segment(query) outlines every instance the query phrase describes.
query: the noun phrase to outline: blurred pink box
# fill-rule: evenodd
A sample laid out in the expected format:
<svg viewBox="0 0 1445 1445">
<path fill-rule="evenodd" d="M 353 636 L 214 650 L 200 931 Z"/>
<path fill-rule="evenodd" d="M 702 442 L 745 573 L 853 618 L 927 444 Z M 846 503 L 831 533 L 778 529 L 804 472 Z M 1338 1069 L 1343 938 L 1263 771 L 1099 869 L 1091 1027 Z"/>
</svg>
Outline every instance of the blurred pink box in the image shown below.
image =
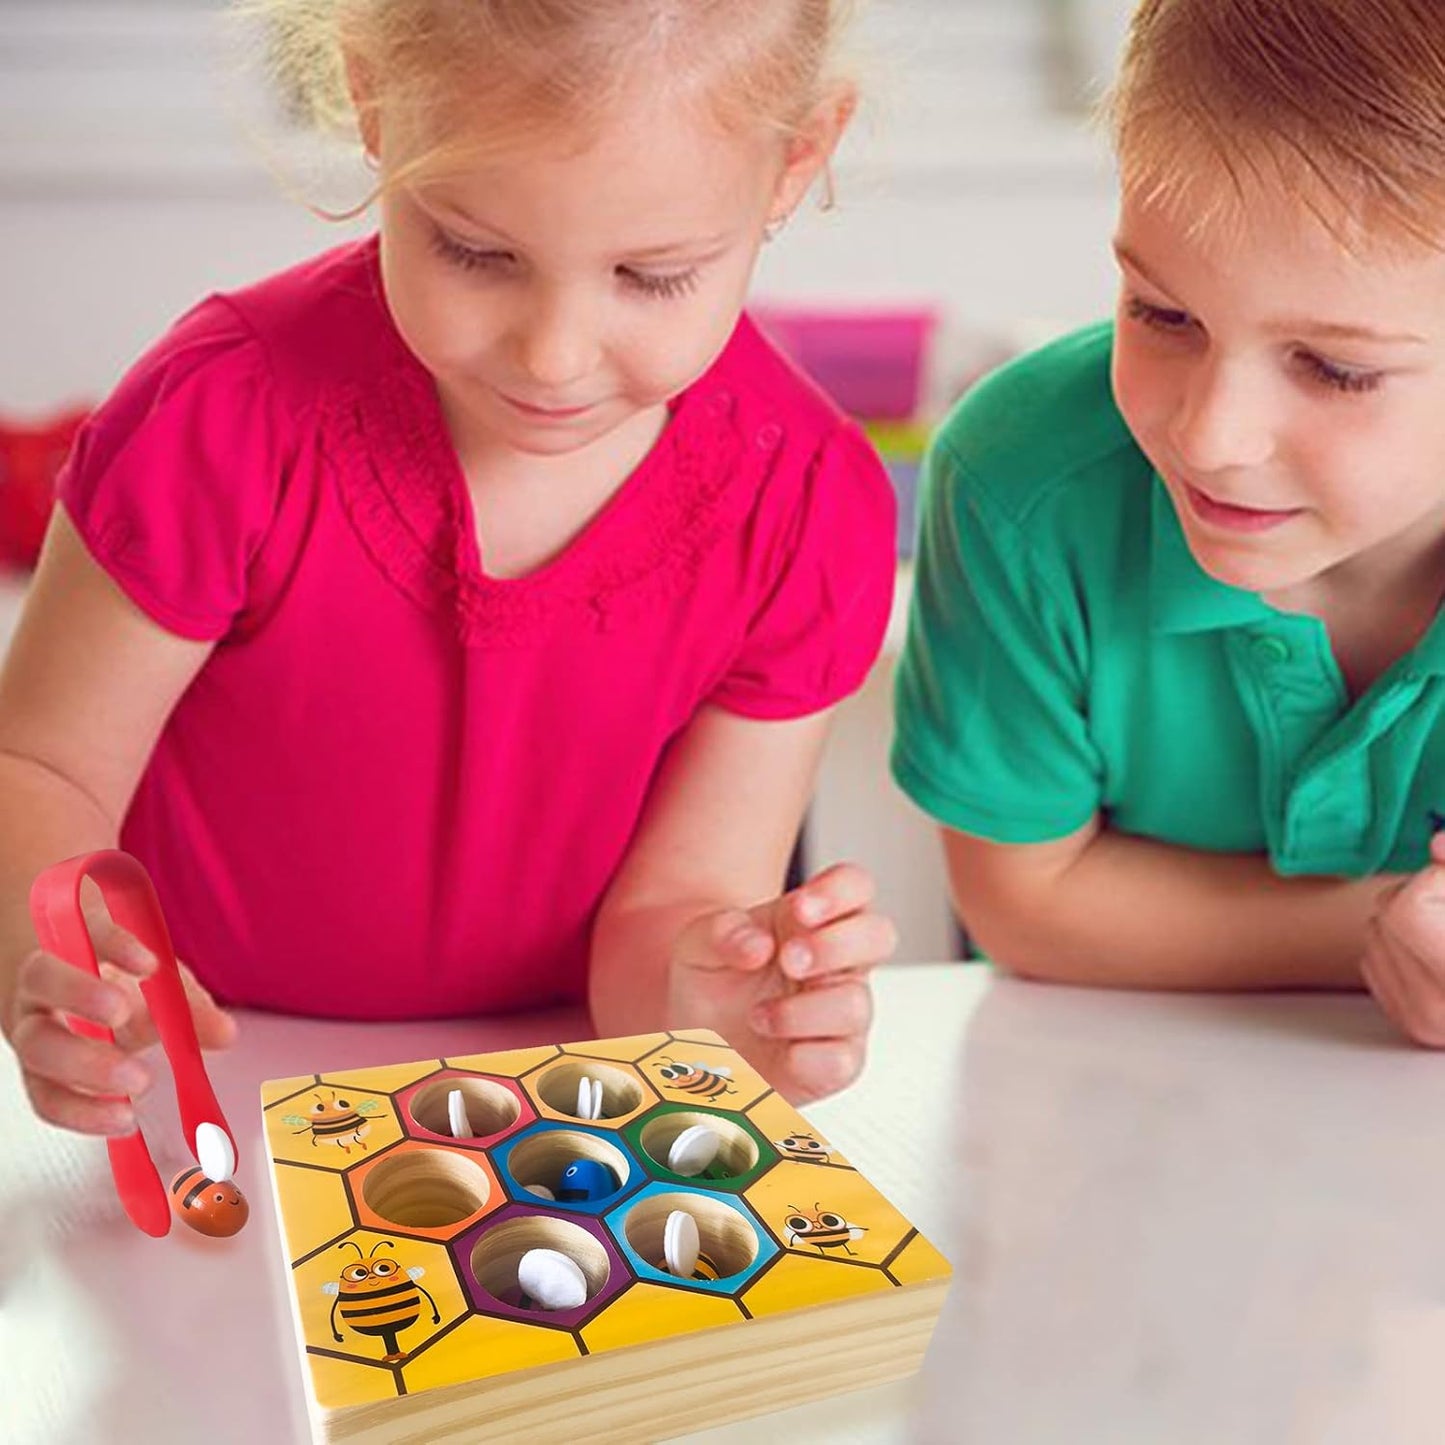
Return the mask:
<svg viewBox="0 0 1445 1445">
<path fill-rule="evenodd" d="M 916 416 L 921 406 L 929 350 L 939 317 L 935 307 L 867 308 L 805 307 L 763 305 L 750 308 L 750 313 L 762 329 L 845 410 L 857 418 L 867 420 L 905 420 Z"/>
</svg>

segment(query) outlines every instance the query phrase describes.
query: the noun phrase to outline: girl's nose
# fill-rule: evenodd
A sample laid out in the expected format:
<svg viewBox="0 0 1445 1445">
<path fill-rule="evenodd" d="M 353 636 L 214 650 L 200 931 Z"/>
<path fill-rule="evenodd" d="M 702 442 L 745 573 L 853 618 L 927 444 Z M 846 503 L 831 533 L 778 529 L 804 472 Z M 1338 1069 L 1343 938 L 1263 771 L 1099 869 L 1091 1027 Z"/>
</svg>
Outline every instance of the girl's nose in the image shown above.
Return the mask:
<svg viewBox="0 0 1445 1445">
<path fill-rule="evenodd" d="M 598 321 L 594 309 L 584 297 L 555 294 L 536 301 L 520 324 L 518 335 L 519 358 L 525 375 L 550 398 L 563 404 L 587 399 L 572 395 L 569 389 L 584 381 L 595 370 L 600 349 Z"/>
</svg>

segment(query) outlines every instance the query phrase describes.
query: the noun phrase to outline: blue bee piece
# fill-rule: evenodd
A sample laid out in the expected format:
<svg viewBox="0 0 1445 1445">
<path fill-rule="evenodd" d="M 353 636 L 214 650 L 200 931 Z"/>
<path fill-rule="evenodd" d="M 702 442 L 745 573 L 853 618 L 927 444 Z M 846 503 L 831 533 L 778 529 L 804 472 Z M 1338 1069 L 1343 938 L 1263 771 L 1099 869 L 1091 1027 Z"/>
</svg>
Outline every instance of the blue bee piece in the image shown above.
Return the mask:
<svg viewBox="0 0 1445 1445">
<path fill-rule="evenodd" d="M 621 1186 L 616 1174 L 608 1165 L 586 1158 L 574 1160 L 563 1171 L 556 1194 L 557 1200 L 563 1202 L 594 1202 L 604 1199 L 617 1192 Z"/>
</svg>

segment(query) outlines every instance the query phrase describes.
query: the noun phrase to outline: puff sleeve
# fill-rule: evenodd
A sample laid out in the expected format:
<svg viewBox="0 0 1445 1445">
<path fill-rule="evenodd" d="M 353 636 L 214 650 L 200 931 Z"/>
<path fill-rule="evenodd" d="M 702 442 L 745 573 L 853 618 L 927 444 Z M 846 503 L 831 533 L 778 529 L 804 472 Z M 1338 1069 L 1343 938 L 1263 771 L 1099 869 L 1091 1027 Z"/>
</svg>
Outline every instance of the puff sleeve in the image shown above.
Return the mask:
<svg viewBox="0 0 1445 1445">
<path fill-rule="evenodd" d="M 839 427 L 819 446 L 805 472 L 797 506 L 784 531 L 777 565 L 729 670 L 712 695 L 711 701 L 733 712 L 762 720 L 802 717 L 831 706 L 861 686 L 880 651 L 891 609 L 896 569 L 896 502 L 890 479 L 876 453 L 856 426 Z"/>
<path fill-rule="evenodd" d="M 248 572 L 274 515 L 288 448 L 287 431 L 260 341 L 227 303 L 214 297 L 189 312 L 131 370 L 83 428 L 57 482 L 57 497 L 90 553 L 132 601 L 167 630 L 193 639 L 222 638 L 248 605 Z"/>
</svg>

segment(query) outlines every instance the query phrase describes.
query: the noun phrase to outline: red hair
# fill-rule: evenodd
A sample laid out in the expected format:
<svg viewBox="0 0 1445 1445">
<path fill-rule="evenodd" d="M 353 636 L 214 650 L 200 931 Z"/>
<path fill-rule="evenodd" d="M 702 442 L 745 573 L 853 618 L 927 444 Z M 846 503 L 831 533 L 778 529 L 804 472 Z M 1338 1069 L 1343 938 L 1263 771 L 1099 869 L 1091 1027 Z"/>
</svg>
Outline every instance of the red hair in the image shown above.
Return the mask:
<svg viewBox="0 0 1445 1445">
<path fill-rule="evenodd" d="M 1125 190 L 1193 208 L 1201 197 L 1197 179 L 1230 179 L 1193 218 L 1201 224 L 1262 176 L 1287 185 L 1342 239 L 1407 239 L 1439 247 L 1445 213 L 1445 6 L 1438 0 L 1143 0 L 1133 19 L 1120 75 L 1106 106 Z"/>
</svg>

